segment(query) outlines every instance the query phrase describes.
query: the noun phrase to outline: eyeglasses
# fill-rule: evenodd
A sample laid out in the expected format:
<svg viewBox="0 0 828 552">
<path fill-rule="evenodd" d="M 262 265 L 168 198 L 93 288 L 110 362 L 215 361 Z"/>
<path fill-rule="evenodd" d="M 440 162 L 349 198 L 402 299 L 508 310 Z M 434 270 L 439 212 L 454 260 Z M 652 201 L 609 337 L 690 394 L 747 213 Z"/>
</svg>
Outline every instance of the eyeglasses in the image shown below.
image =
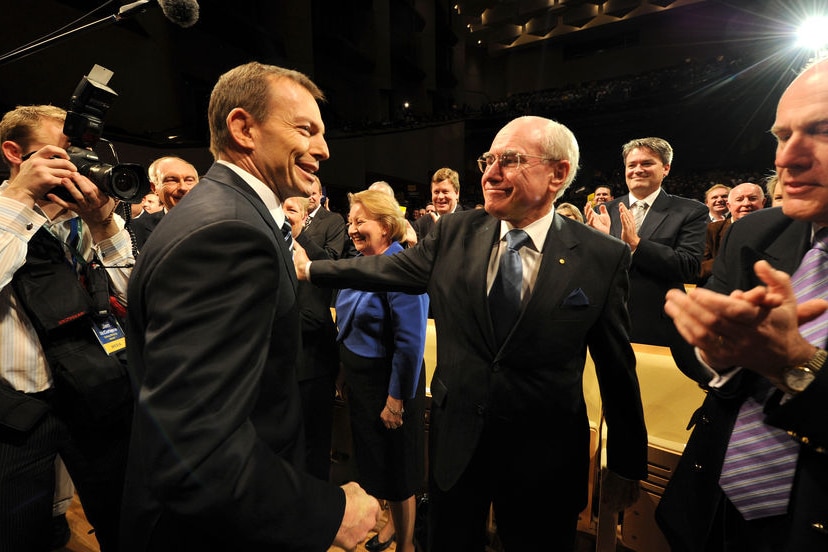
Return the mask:
<svg viewBox="0 0 828 552">
<path fill-rule="evenodd" d="M 526 158 L 534 158 L 548 161 L 552 159 L 541 156 L 520 153 L 511 151 L 507 151 L 499 155 L 496 155 L 488 152 L 481 155 L 477 162 L 479 169 L 483 173 L 497 161 L 502 169 L 517 169 L 524 162 Z"/>
</svg>

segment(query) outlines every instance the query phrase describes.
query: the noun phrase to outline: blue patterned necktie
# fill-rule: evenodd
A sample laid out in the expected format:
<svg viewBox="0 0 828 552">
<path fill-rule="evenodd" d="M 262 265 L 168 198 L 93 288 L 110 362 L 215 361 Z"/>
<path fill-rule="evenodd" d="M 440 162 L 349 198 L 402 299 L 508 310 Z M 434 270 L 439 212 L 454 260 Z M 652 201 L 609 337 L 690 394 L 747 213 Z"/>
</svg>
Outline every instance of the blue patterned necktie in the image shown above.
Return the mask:
<svg viewBox="0 0 828 552">
<path fill-rule="evenodd" d="M 506 234 L 507 246 L 500 257 L 498 271 L 489 293 L 489 307 L 498 344 L 502 343 L 517 320 L 520 311 L 521 301 L 521 291 L 523 280 L 522 262 L 519 253 L 519 249 L 531 242 L 529 235 L 523 230 L 513 229 Z"/>
<path fill-rule="evenodd" d="M 792 440 L 785 431 L 765 424 L 762 404 L 751 397 L 741 407 L 727 451 L 719 484 L 728 497 L 747 520 L 786 514 L 800 445 Z M 825 296 L 828 288 L 828 229 L 822 229 L 816 235 L 812 247 L 803 258 L 799 267 L 792 277 L 792 285 L 799 304 L 810 299 Z M 824 346 L 828 324 L 828 312 L 816 319 L 800 326 L 800 333 L 814 345 Z"/>
</svg>

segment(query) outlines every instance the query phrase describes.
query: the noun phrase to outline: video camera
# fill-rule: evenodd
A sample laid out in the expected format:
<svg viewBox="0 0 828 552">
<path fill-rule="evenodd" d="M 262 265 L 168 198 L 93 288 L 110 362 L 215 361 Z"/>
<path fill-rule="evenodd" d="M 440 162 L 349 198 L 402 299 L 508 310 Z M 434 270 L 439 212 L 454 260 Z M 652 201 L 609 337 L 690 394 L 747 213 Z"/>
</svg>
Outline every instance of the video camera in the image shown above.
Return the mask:
<svg viewBox="0 0 828 552">
<path fill-rule="evenodd" d="M 146 169 L 139 164 L 123 163 L 112 165 L 100 162 L 98 155 L 91 148 L 97 144 L 102 135 L 105 115 L 117 93 L 106 85 L 111 77 L 112 72 L 96 64 L 87 76 L 83 77 L 72 95 L 64 124 L 63 132 L 69 139 L 72 145 L 66 150 L 72 163 L 77 167 L 79 173 L 91 180 L 98 188 L 108 195 L 126 203 L 140 203 L 144 197 L 151 189 Z M 69 202 L 75 202 L 66 188 L 59 186 L 49 191 Z"/>
</svg>

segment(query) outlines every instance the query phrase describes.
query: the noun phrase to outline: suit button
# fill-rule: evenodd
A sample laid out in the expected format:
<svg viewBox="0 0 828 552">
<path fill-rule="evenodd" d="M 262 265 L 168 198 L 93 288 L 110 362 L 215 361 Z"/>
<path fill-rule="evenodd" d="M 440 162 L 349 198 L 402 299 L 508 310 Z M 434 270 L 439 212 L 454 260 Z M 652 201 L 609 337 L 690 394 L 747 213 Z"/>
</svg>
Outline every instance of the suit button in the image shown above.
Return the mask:
<svg viewBox="0 0 828 552">
<path fill-rule="evenodd" d="M 485 405 L 478 405 L 477 408 L 477 414 L 482 416 L 483 415 L 485 414 L 486 409 Z"/>
<path fill-rule="evenodd" d="M 811 527 L 815 530 L 823 534 L 828 534 L 828 526 L 827 528 L 825 523 L 816 522 L 811 524 Z"/>
<path fill-rule="evenodd" d="M 710 423 L 710 419 L 706 414 L 702 414 L 700 417 L 699 422 L 706 425 Z"/>
<path fill-rule="evenodd" d="M 33 223 L 30 222 L 26 224 L 26 230 L 32 230 L 33 226 Z"/>
<path fill-rule="evenodd" d="M 693 471 L 697 472 L 702 472 L 704 469 L 703 465 L 702 465 L 698 463 L 694 463 L 692 467 Z"/>
</svg>

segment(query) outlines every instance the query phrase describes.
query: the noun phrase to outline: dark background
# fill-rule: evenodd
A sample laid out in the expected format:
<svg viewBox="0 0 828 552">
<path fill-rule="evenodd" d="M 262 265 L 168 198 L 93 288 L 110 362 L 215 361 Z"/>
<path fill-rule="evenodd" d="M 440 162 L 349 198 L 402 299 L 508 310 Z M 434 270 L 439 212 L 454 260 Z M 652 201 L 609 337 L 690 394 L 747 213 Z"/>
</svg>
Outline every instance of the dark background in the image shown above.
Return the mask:
<svg viewBox="0 0 828 552">
<path fill-rule="evenodd" d="M 774 143 L 768 132 L 780 92 L 810 56 L 792 47 L 795 26 L 825 3 L 814 0 L 384 0 L 201 0 L 198 23 L 185 29 L 168 22 L 157 5 L 117 23 L 112 20 L 22 57 L 13 55 L 0 62 L 0 111 L 19 104 L 50 103 L 66 107 L 77 82 L 97 63 L 115 72 L 109 85 L 120 94 L 107 115 L 104 136 L 114 142 L 121 161 L 147 164 L 160 155 L 173 154 L 190 159 L 202 171 L 210 166 L 205 108 L 216 77 L 231 67 L 252 60 L 292 67 L 310 75 L 329 96 L 323 111 L 332 157 L 319 172 L 337 209 L 343 209 L 345 191 L 361 189 L 374 180 L 385 179 L 395 187 L 401 200 L 415 207 L 427 201 L 430 175 L 441 166 L 451 166 L 461 173 L 461 202 L 473 205 L 479 198 L 479 176 L 474 160 L 486 150 L 499 126 L 517 115 L 536 114 L 558 119 L 574 130 L 582 150 L 581 171 L 568 196 L 574 201 L 604 181 L 624 193 L 619 146 L 629 139 L 650 135 L 665 137 L 675 148 L 673 172 L 665 184 L 669 191 L 695 197 L 713 181 L 765 175 L 772 168 Z M 0 11 L 5 25 L 0 37 L 0 56 L 52 33 L 66 32 L 76 19 L 99 7 L 83 24 L 106 18 L 126 2 L 83 0 L 4 0 Z"/>
</svg>

